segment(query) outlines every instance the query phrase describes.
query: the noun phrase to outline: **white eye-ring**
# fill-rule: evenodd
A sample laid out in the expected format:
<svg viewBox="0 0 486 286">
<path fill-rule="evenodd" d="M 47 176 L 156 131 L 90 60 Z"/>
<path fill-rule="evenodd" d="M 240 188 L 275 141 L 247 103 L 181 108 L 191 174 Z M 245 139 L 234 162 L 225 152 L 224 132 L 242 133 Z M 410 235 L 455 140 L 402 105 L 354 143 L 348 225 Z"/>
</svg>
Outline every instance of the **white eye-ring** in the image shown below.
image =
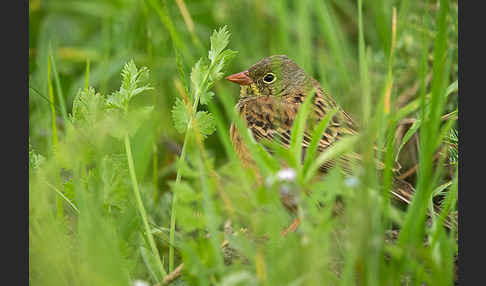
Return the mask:
<svg viewBox="0 0 486 286">
<path fill-rule="evenodd" d="M 268 84 L 273 83 L 276 79 L 276 78 L 275 74 L 274 74 L 270 72 L 271 73 L 268 73 L 264 76 L 263 81 Z"/>
</svg>

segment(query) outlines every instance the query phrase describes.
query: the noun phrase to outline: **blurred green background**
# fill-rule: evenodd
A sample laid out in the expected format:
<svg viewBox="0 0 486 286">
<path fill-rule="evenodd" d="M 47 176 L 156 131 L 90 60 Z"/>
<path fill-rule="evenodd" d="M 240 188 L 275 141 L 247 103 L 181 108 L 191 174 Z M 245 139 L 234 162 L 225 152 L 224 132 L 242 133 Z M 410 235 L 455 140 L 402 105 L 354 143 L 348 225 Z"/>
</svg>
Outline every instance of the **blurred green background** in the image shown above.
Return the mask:
<svg viewBox="0 0 486 286">
<path fill-rule="evenodd" d="M 230 48 L 240 53 L 226 69 L 228 74 L 241 71 L 262 58 L 274 54 L 287 54 L 322 83 L 323 87 L 330 92 L 343 107 L 359 119 L 360 88 L 358 58 L 358 19 L 356 1 L 272 1 L 159 1 L 165 7 L 167 15 L 160 17 L 148 1 L 51 1 L 31 0 L 29 4 L 29 31 L 30 139 L 34 147 L 41 152 L 46 152 L 49 135 L 49 114 L 47 78 L 47 57 L 50 52 L 55 58 L 61 87 L 68 113 L 79 88 L 84 86 L 86 61 L 90 61 L 91 72 L 89 84 L 102 93 L 110 93 L 117 88 L 120 71 L 124 63 L 133 57 L 137 64 L 149 67 L 152 72 L 153 95 L 160 117 L 157 125 L 161 126 L 158 135 L 177 139 L 169 119 L 169 112 L 177 93 L 173 82 L 177 77 L 175 55 L 169 29 L 174 30 L 187 74 L 197 59 L 206 55 L 209 44 L 208 38 L 213 29 L 226 25 L 232 33 Z M 391 22 L 392 6 L 398 9 L 398 30 L 394 65 L 395 87 L 392 92 L 397 97 L 417 84 L 420 65 L 422 33 L 434 34 L 438 6 L 436 2 L 376 0 L 363 2 L 364 33 L 369 60 L 372 94 L 379 92 L 386 74 L 389 43 L 391 39 Z M 449 13 L 448 32 L 448 51 L 457 63 L 457 4 L 454 0 Z M 239 92 L 237 87 L 223 81 L 217 83 L 217 91 L 232 98 L 236 103 Z M 414 95 L 401 97 L 398 103 L 402 105 L 413 99 Z M 426 6 L 432 18 L 423 25 Z M 451 82 L 457 79 L 457 64 L 451 74 Z M 217 148 L 218 140 L 210 140 L 208 146 Z M 172 24 L 166 24 L 163 17 L 170 17 Z"/>
<path fill-rule="evenodd" d="M 34 156 L 48 159 L 45 169 L 50 177 L 59 166 L 49 164 L 53 155 L 53 133 L 50 100 L 49 79 L 52 83 L 58 138 L 62 143 L 68 131 L 64 117 L 72 112 L 73 100 L 87 84 L 103 95 L 109 95 L 120 87 L 120 73 L 125 63 L 133 59 L 138 67 L 145 66 L 151 70 L 150 83 L 154 88 L 135 100 L 134 105 L 154 105 L 154 112 L 133 138 L 132 145 L 138 179 L 152 226 L 160 232 L 157 244 L 167 266 L 167 241 L 170 213 L 170 194 L 176 174 L 175 164 L 185 137 L 175 130 L 170 112 L 181 87 L 175 50 L 180 54 L 182 68 L 188 82 L 192 67 L 200 57 L 207 57 L 212 31 L 226 25 L 231 33 L 229 48 L 239 53 L 224 69 L 225 74 L 240 72 L 264 57 L 275 54 L 286 54 L 317 79 L 345 110 L 360 122 L 363 115 L 362 97 L 363 87 L 360 74 L 358 1 L 346 0 L 257 1 L 123 0 L 29 0 L 29 144 Z M 128 175 L 122 143 L 101 142 L 101 155 L 110 155 L 94 160 L 101 164 L 99 183 L 106 188 L 100 198 L 101 210 L 96 204 L 80 206 L 76 188 L 92 179 L 88 173 L 77 182 L 67 170 L 61 171 L 61 192 L 75 203 L 84 216 L 78 216 L 68 205 L 64 206 L 68 223 L 55 221 L 55 193 L 31 175 L 30 194 L 30 276 L 32 285 L 122 285 L 135 279 L 141 279 L 155 285 L 157 275 L 152 273 L 148 247 L 139 234 L 143 231 L 127 180 Z M 390 63 L 389 56 L 392 45 L 392 29 L 393 9 L 397 12 L 393 63 L 392 112 L 419 98 L 422 92 L 430 92 L 434 59 L 434 43 L 438 34 L 439 1 L 415 1 L 375 0 L 363 2 L 363 30 L 370 88 L 372 117 L 380 113 L 374 109 L 383 91 Z M 341 263 L 320 257 L 324 241 L 312 240 L 315 248 L 302 250 L 302 241 L 310 237 L 295 238 L 284 244 L 290 250 L 281 258 L 282 244 L 266 253 L 267 265 L 275 263 L 274 270 L 268 270 L 268 277 L 262 279 L 260 254 L 256 254 L 249 264 L 241 263 L 222 271 L 207 250 L 209 243 L 200 237 L 196 240 L 186 239 L 177 256 L 177 263 L 185 262 L 187 272 L 186 280 L 196 285 L 272 285 L 292 281 L 294 285 L 319 285 L 318 280 L 354 286 L 353 282 L 338 280 L 339 274 L 322 274 L 322 266 L 346 264 L 347 258 Z M 224 176 L 228 174 L 228 139 L 231 120 L 220 99 L 226 97 L 235 105 L 238 99 L 239 87 L 222 79 L 214 85 L 215 98 L 207 108 L 218 116 L 219 130 L 204 141 L 204 145 L 216 169 Z M 373 278 L 387 285 L 396 285 L 398 274 L 387 276 L 389 272 L 409 271 L 413 278 L 411 283 L 429 282 L 446 272 L 441 281 L 451 282 L 450 256 L 445 270 L 440 269 L 442 264 L 434 264 L 431 252 L 420 252 L 417 256 L 427 257 L 424 264 L 396 264 L 386 268 L 365 268 L 366 273 L 381 273 L 382 276 L 366 276 L 360 285 L 369 285 Z M 450 66 L 443 76 L 446 86 L 457 81 L 458 1 L 450 1 L 446 16 L 446 56 Z M 413 137 L 400 153 L 400 162 L 404 171 L 414 167 L 418 162 L 418 143 Z M 403 121 L 395 132 L 401 139 L 421 112 L 417 110 Z M 449 114 L 457 109 L 457 93 L 453 93 L 446 102 L 441 114 Z M 450 183 L 454 177 L 455 167 L 450 165 L 441 176 L 440 183 Z M 77 160 L 87 150 L 71 145 L 73 157 L 65 156 L 60 161 Z M 343 187 L 343 179 L 336 174 L 326 184 Z M 454 252 L 454 243 L 441 236 L 444 240 L 447 256 Z M 223 222 L 223 212 L 216 205 L 219 227 Z M 309 269 L 309 276 L 299 276 L 299 268 Z M 322 225 L 322 231 L 329 235 L 334 227 Z M 414 184 L 416 177 L 414 172 L 406 179 Z M 240 201 L 243 210 L 251 212 L 251 208 Z M 359 237 L 351 236 L 349 243 L 360 241 Z M 283 225 L 288 224 L 285 218 L 275 219 Z M 233 203 L 242 199 L 229 194 Z M 299 266 L 293 265 L 301 259 L 308 261 Z M 360 272 L 345 267 L 344 273 Z M 240 213 L 243 222 L 251 217 Z M 433 274 L 429 277 L 425 270 L 430 268 Z M 194 181 L 198 193 L 201 186 Z M 228 193 L 237 187 L 230 185 Z"/>
</svg>

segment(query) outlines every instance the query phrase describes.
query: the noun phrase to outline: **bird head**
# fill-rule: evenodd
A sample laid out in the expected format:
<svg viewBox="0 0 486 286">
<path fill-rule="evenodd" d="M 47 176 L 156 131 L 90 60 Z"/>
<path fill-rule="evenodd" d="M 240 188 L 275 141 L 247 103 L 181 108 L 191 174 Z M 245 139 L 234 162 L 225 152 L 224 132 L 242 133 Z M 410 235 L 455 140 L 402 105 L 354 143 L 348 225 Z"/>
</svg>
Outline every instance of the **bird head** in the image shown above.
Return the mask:
<svg viewBox="0 0 486 286">
<path fill-rule="evenodd" d="M 298 93 L 305 93 L 311 89 L 314 81 L 311 77 L 292 60 L 284 55 L 274 55 L 262 59 L 251 66 L 245 71 L 228 76 L 226 79 L 240 85 L 242 90 L 241 96 L 283 96 L 292 95 Z"/>
</svg>

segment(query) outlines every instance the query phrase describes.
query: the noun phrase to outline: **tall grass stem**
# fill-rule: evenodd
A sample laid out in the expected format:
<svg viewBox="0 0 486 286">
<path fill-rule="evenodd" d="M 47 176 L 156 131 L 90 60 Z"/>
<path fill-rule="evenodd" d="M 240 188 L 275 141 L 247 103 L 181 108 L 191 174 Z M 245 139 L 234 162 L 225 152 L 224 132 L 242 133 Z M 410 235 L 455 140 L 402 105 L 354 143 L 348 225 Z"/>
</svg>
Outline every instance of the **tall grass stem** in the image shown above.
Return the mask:
<svg viewBox="0 0 486 286">
<path fill-rule="evenodd" d="M 152 233 L 148 223 L 147 215 L 142 201 L 138 184 L 135 172 L 134 164 L 130 144 L 130 140 L 128 135 L 125 135 L 124 140 L 130 175 L 132 185 L 140 214 L 141 215 L 147 238 L 161 275 L 162 275 L 161 280 L 167 275 L 160 257 L 160 255 L 154 241 Z"/>
</svg>

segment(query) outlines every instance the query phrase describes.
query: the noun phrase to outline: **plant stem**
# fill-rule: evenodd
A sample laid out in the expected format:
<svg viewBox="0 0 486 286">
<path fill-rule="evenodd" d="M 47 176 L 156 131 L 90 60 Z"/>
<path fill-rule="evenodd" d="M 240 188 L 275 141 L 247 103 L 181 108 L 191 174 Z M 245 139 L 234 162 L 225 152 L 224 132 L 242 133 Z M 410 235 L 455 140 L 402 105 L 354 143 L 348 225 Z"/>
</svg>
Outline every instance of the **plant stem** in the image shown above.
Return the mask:
<svg viewBox="0 0 486 286">
<path fill-rule="evenodd" d="M 142 218 L 145 229 L 147 236 L 152 252 L 156 259 L 156 262 L 159 268 L 160 272 L 162 276 L 161 280 L 165 279 L 166 273 L 163 264 L 161 261 L 159 253 L 157 249 L 148 223 L 146 211 L 143 204 L 140 193 L 136 177 L 134 165 L 131 151 L 130 142 L 128 134 L 124 138 L 126 152 L 131 180 L 139 211 Z"/>
<path fill-rule="evenodd" d="M 197 110 L 198 105 L 202 87 L 198 87 L 196 90 L 195 99 L 192 108 L 191 116 L 189 120 L 187 131 L 185 135 L 184 141 L 180 157 L 178 161 L 179 163 L 177 169 L 176 184 L 180 183 L 181 177 L 181 166 L 180 162 L 183 162 L 185 158 L 186 148 L 194 116 Z M 172 204 L 171 211 L 170 232 L 169 241 L 170 239 L 169 248 L 169 272 L 173 272 L 174 262 L 174 251 L 175 229 L 176 211 L 175 209 L 177 196 L 176 192 L 173 192 Z M 209 72 L 214 65 L 211 64 L 204 76 L 202 82 L 203 84 L 207 82 L 209 76 Z"/>
<path fill-rule="evenodd" d="M 176 210 L 175 205 L 176 207 L 177 193 L 173 192 L 171 212 L 170 228 L 169 239 L 169 272 L 173 272 L 174 262 L 174 247 L 173 247 L 175 239 L 175 228 Z M 184 142 L 179 160 L 179 165 L 178 163 L 177 171 L 176 184 L 180 183 L 181 177 L 181 166 L 180 162 L 182 162 L 185 158 L 186 149 L 188 138 L 187 132 L 185 137 Z"/>
</svg>

